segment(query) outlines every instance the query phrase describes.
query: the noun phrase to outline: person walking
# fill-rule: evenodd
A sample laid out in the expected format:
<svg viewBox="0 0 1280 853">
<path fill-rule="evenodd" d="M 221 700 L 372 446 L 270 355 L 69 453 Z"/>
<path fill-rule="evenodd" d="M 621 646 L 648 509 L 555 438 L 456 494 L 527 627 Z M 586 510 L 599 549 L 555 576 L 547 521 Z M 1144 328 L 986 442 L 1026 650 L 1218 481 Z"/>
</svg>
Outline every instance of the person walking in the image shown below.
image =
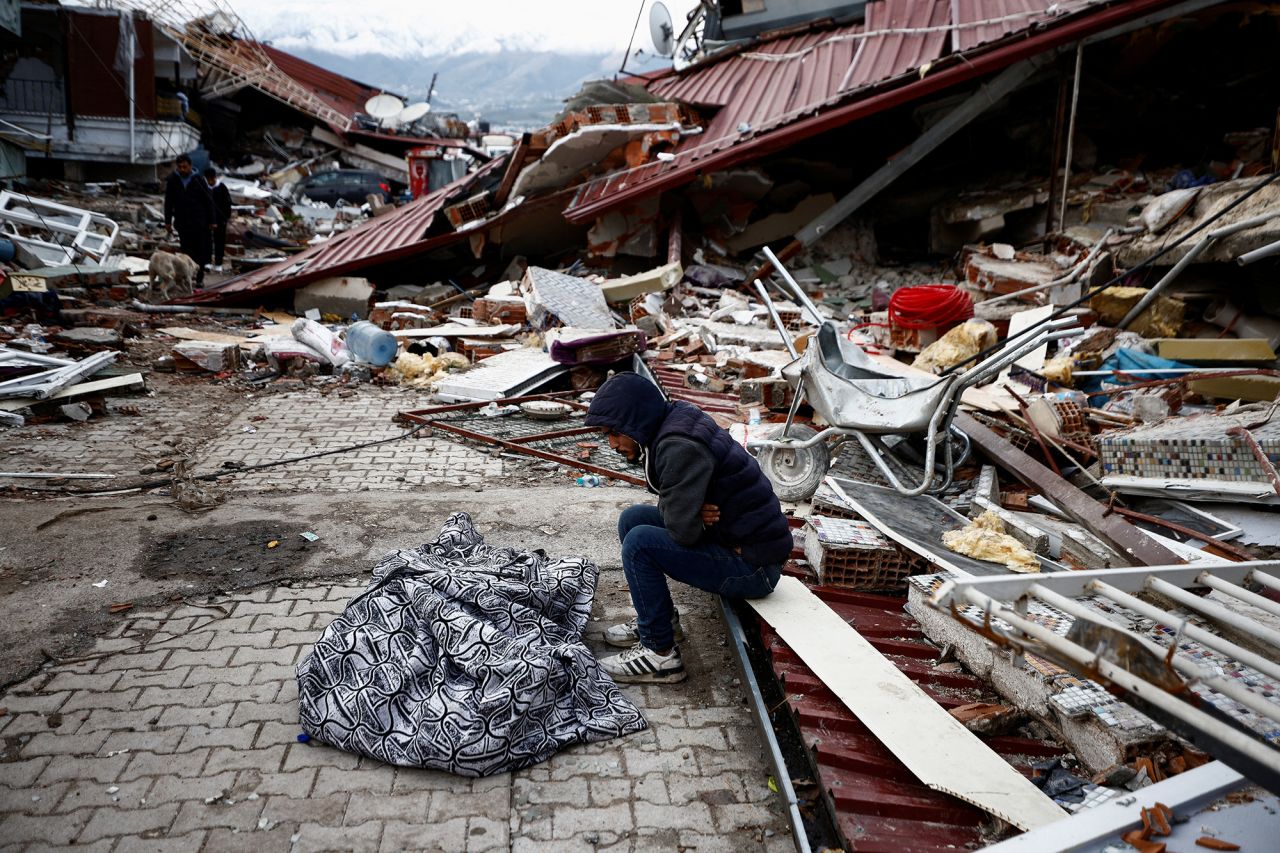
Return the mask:
<svg viewBox="0 0 1280 853">
<path fill-rule="evenodd" d="M 197 284 L 202 284 L 206 265 L 210 262 L 212 232 L 216 225 L 216 213 L 207 182 L 194 174 L 191 158 L 185 154 L 180 154 L 175 160 L 175 171 L 166 179 L 164 210 L 166 234 L 171 234 L 176 227 L 181 251 L 197 263 Z"/>
<path fill-rule="evenodd" d="M 209 188 L 214 205 L 216 220 L 212 235 L 213 272 L 223 272 L 227 228 L 231 215 L 232 201 L 229 190 L 220 179 L 216 170 L 209 166 L 203 171 L 203 176 Z"/>
</svg>

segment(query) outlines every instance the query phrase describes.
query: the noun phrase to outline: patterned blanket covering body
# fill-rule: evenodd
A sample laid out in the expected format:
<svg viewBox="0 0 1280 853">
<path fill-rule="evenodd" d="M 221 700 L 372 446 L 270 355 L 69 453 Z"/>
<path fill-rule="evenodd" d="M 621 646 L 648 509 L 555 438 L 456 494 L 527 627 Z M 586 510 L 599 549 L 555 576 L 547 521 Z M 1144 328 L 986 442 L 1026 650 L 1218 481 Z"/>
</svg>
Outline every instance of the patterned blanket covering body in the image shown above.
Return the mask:
<svg viewBox="0 0 1280 853">
<path fill-rule="evenodd" d="M 645 729 L 644 717 L 601 669 L 581 639 L 590 611 L 599 569 L 583 557 L 548 558 L 542 551 L 526 552 L 486 545 L 466 513 L 451 515 L 435 542 L 389 554 L 378 563 L 371 583 L 326 630 L 297 669 L 302 727 L 313 739 L 397 765 L 440 769 L 466 776 L 483 776 L 531 766 L 571 744 L 600 741 Z"/>
</svg>

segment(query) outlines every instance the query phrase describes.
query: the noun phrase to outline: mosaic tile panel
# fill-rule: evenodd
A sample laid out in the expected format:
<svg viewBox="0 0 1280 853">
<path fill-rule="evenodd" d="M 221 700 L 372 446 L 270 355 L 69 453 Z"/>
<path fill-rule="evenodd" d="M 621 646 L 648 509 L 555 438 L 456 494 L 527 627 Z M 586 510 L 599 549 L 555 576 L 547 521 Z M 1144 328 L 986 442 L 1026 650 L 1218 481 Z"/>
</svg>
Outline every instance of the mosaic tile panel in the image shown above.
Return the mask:
<svg viewBox="0 0 1280 853">
<path fill-rule="evenodd" d="M 1167 479 L 1208 479 L 1242 482 L 1266 481 L 1266 475 L 1248 443 L 1241 438 L 1227 435 L 1228 430 L 1238 426 L 1248 427 L 1272 463 L 1280 463 L 1280 419 L 1254 426 L 1259 414 L 1251 412 L 1245 415 L 1208 414 L 1174 419 L 1099 436 L 1098 445 L 1104 474 Z"/>
</svg>

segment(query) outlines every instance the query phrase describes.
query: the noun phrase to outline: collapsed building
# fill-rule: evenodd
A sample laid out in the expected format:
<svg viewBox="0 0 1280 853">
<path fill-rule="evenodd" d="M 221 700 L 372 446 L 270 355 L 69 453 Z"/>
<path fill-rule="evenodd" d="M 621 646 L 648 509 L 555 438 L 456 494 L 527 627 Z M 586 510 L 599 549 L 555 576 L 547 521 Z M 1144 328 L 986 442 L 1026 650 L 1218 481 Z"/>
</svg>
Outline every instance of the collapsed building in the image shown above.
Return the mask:
<svg viewBox="0 0 1280 853">
<path fill-rule="evenodd" d="M 634 369 L 711 414 L 759 456 L 798 531 L 781 596 L 721 608 L 800 849 L 1104 849 L 1123 840 L 1140 851 L 1201 839 L 1265 844 L 1277 782 L 1277 581 L 1273 506 L 1280 489 L 1274 433 L 1280 310 L 1269 293 L 1280 243 L 1280 144 L 1275 17 L 1221 2 L 882 3 L 811 5 L 795 20 L 768 4 L 701 4 L 675 44 L 673 70 L 588 87 L 557 120 L 400 207 L 269 255 L 175 304 L 86 309 L 99 325 L 138 323 L 173 345 L 171 364 L 261 386 L 289 373 L 334 383 L 374 381 L 432 393 L 399 417 L 415 427 L 564 466 L 615 483 L 644 484 L 573 420 L 610 369 Z M 274 66 L 312 82 L 326 105 L 304 104 L 348 154 L 390 157 L 398 135 L 342 124 L 370 92 L 270 53 Z M 89 367 L 8 356 L 20 374 L 5 410 L 52 417 L 46 400 L 77 388 Z M 890 408 L 884 386 L 936 392 L 924 442 L 914 399 Z M 255 82 L 234 101 L 244 113 L 281 94 Z M 220 325 L 195 330 L 154 316 L 171 310 Z M 389 344 L 375 359 L 367 335 Z"/>
</svg>

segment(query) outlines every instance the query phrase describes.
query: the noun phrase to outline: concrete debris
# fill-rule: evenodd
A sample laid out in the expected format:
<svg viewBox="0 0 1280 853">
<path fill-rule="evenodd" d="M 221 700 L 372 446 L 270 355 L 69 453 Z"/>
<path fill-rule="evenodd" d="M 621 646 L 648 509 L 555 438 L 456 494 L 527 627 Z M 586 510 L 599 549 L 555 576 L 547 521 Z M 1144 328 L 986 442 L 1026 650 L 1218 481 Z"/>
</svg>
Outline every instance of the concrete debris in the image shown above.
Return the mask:
<svg viewBox="0 0 1280 853">
<path fill-rule="evenodd" d="M 502 129 L 443 113 L 445 98 L 414 105 L 239 36 L 234 16 L 180 21 L 182 3 L 149 18 L 144 80 L 134 103 L 85 111 L 84 67 L 51 71 L 58 85 L 10 74 L 0 148 L 24 162 L 0 198 L 0 438 L 19 463 L 0 476 L 8 495 L 134 490 L 213 517 L 236 503 L 238 478 L 268 467 L 276 490 L 292 470 L 263 448 L 280 421 L 303 424 L 304 492 L 341 470 L 344 488 L 456 486 L 454 467 L 470 465 L 476 492 L 548 481 L 630 489 L 646 480 L 581 419 L 593 393 L 612 372 L 635 371 L 708 414 L 759 462 L 792 522 L 797 544 L 784 574 L 807 608 L 834 610 L 877 648 L 861 652 L 929 685 L 912 703 L 1030 773 L 1027 756 L 1053 757 L 1078 786 L 1036 815 L 1056 817 L 1162 784 L 1207 762 L 1162 721 L 1101 686 L 1099 662 L 1051 657 L 1055 640 L 1090 641 L 1051 605 L 1004 614 L 1028 622 L 1023 645 L 1001 649 L 994 626 L 929 606 L 934 596 L 982 578 L 1050 585 L 1083 571 L 1210 570 L 1275 555 L 1280 538 L 1269 510 L 1280 503 L 1280 299 L 1274 286 L 1280 255 L 1280 134 L 1237 81 L 1275 77 L 1268 20 L 1226 3 L 1198 10 L 1196 27 L 1164 26 L 1183 7 L 1111 3 L 973 29 L 996 5 L 962 23 L 945 4 L 871 4 L 856 22 L 761 9 L 696 8 L 671 70 L 588 87 L 564 113 Z M 927 817 L 922 846 L 977 848 L 1000 839 L 971 803 L 921 788 L 898 757 L 843 711 L 764 624 L 745 630 L 761 653 L 747 673 L 780 672 L 803 686 L 775 692 L 799 728 L 784 743 L 819 743 L 812 791 L 791 791 L 798 827 L 830 824 L 829 849 L 909 847 L 916 817 Z M 1194 600 L 1169 633 L 1128 617 L 1151 605 L 1146 587 L 1104 612 L 1152 654 L 1176 640 L 1251 693 L 1176 675 L 1187 686 L 1274 748 L 1277 683 L 1253 636 L 1206 652 L 1187 637 L 1245 605 L 1276 614 L 1277 581 L 1264 571 Z M 1039 70 L 1069 24 L 1077 41 L 1125 27 L 1123 50 L 1084 49 L 1079 125 L 1067 78 Z M 124 475 L 63 475 L 39 454 L 94 445 L 147 451 Z M 173 416 L 201 394 L 244 415 L 214 421 L 233 437 L 210 459 Z M 64 55 L 61 29 L 13 43 L 13 70 Z M 385 470 L 374 477 L 327 456 L 388 441 L 406 424 L 421 441 L 368 451 Z M 253 529 L 254 558 L 339 539 Z M 718 729 L 688 746 L 683 762 L 741 748 L 741 729 Z M 194 226 L 159 191 L 173 169 L 203 215 Z M 96 33 L 94 45 L 124 39 L 113 14 L 66 11 Z M 742 798 L 710 790 L 702 824 L 720 826 Z M 919 750 L 914 766 L 945 778 L 945 750 Z M 49 736 L 23 724 L 7 730 L 18 751 Z M 1126 828 L 1139 850 L 1163 846 L 1163 834 Z M 865 815 L 798 818 L 864 801 Z M 848 665 L 809 638 L 827 673 Z M 1152 827 L 1171 816 L 1143 801 Z M 112 642 L 156 632 L 141 623 Z M 1169 106 L 1132 93 L 1167 92 Z M 772 778 L 801 787 L 784 766 Z M 898 744 L 913 735 L 888 721 Z"/>
</svg>

